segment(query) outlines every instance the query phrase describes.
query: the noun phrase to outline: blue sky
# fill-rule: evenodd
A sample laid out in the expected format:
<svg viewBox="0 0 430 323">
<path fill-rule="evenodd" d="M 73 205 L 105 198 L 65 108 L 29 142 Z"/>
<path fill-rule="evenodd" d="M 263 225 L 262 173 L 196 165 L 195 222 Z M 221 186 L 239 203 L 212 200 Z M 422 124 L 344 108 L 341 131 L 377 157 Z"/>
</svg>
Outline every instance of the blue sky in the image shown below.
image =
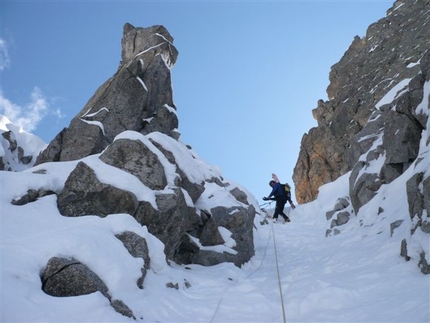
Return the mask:
<svg viewBox="0 0 430 323">
<path fill-rule="evenodd" d="M 172 82 L 175 104 L 178 109 L 180 140 L 191 145 L 200 157 L 208 163 L 219 166 L 224 177 L 245 186 L 259 199 L 270 192 L 268 184 L 272 172 L 276 172 L 283 182 L 290 182 L 298 155 L 302 136 L 317 125 L 311 114 L 319 99 L 327 100 L 326 88 L 329 84 L 330 67 L 339 61 L 355 36 L 364 36 L 368 26 L 386 15 L 386 10 L 392 6 L 394 0 L 365 1 L 173 1 L 22 1 L 0 0 L 0 32 L 0 112 L 47 142 L 54 138 L 84 106 L 100 85 L 116 72 L 121 56 L 121 42 L 123 26 L 127 21 L 137 27 L 164 25 L 175 39 L 174 44 L 180 54 L 172 72 Z"/>
</svg>

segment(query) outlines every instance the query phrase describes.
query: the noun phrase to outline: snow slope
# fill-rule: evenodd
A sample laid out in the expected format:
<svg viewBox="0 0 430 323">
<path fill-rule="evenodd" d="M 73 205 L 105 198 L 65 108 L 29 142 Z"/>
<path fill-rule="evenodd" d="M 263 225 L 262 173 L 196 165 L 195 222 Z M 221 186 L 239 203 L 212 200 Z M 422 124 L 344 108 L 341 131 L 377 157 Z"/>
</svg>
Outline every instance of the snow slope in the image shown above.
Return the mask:
<svg viewBox="0 0 430 323">
<path fill-rule="evenodd" d="M 88 216 L 74 218 L 62 217 L 57 208 L 55 195 L 45 196 L 34 202 L 20 206 L 12 205 L 10 201 L 25 194 L 29 189 L 40 188 L 60 193 L 68 176 L 79 161 L 48 163 L 20 172 L 0 172 L 1 248 L 1 291 L 0 314 L 1 322 L 128 322 L 133 320 L 118 313 L 111 307 L 108 300 L 99 292 L 83 296 L 62 298 L 49 296 L 42 291 L 40 276 L 48 260 L 53 256 L 74 257 L 88 266 L 105 282 L 113 298 L 123 300 L 131 309 L 139 322 L 409 322 L 430 322 L 430 275 L 423 275 L 417 266 L 420 251 L 424 250 L 427 258 L 430 253 L 430 236 L 418 230 L 411 237 L 410 230 L 413 224 L 409 216 L 405 182 L 415 173 L 424 172 L 427 177 L 430 170 L 429 137 L 430 117 L 426 129 L 423 131 L 418 158 L 405 173 L 389 184 L 381 186 L 376 196 L 361 208 L 358 213 L 339 229 L 341 234 L 326 236 L 326 231 L 331 225 L 324 214 L 332 209 L 339 197 L 349 197 L 349 173 L 320 188 L 317 200 L 288 211 L 292 222 L 287 224 L 270 222 L 259 209 L 258 202 L 244 187 L 231 183 L 247 193 L 250 201 L 261 214 L 256 217 L 254 234 L 255 256 L 240 268 L 228 263 L 211 266 L 166 264 L 163 244 L 128 214 L 111 214 L 104 218 Z M 193 163 L 189 158 L 190 151 L 169 138 L 155 133 L 145 136 L 131 132 L 125 132 L 118 137 L 145 140 L 155 138 L 163 146 L 172 150 L 181 169 L 189 176 L 198 180 L 220 175 L 220 171 L 205 163 L 193 153 Z M 154 200 L 154 194 L 132 175 L 100 162 L 96 154 L 82 160 L 94 168 L 100 181 L 126 188 L 140 199 Z M 144 281 L 144 290 L 137 287 L 136 280 L 140 277 L 143 259 L 131 257 L 115 235 L 125 231 L 135 232 L 147 240 L 151 259 L 151 267 Z M 204 202 L 229 205 L 231 201 L 223 199 L 225 189 L 217 190 L 217 185 L 207 185 L 199 206 L 205 208 Z M 400 242 L 407 238 L 409 262 L 400 257 Z M 380 161 L 376 160 L 364 172 L 372 172 L 379 168 Z M 389 226 L 398 219 L 404 221 L 393 232 Z M 234 241 L 228 241 L 225 247 L 229 249 Z M 430 89 L 430 81 L 425 87 L 426 94 Z M 425 101 L 418 108 L 426 110 Z M 33 173 L 44 169 L 46 174 Z M 166 287 L 169 283 L 176 288 Z"/>
<path fill-rule="evenodd" d="M 68 175 L 78 161 L 45 164 L 21 173 L 0 172 L 1 190 L 1 322 L 128 322 L 133 320 L 115 312 L 106 298 L 99 293 L 76 297 L 60 298 L 47 295 L 41 290 L 40 274 L 49 259 L 54 256 L 73 256 L 86 264 L 104 280 L 114 298 L 121 299 L 131 308 L 139 322 L 281 322 L 285 319 L 289 322 L 429 322 L 430 277 L 421 274 L 414 261 L 407 262 L 399 256 L 399 246 L 407 227 L 400 226 L 390 237 L 389 224 L 392 219 L 381 219 L 371 225 L 364 207 L 355 221 L 349 221 L 340 235 L 325 237 L 327 223 L 324 214 L 337 198 L 346 194 L 347 175 L 330 184 L 322 186 L 318 200 L 290 211 L 291 224 L 273 223 L 262 216 L 256 218 L 255 241 L 256 255 L 240 269 L 229 263 L 208 267 L 194 265 L 182 266 L 165 263 L 163 244 L 127 214 L 113 214 L 103 218 L 92 216 L 69 218 L 61 216 L 56 207 L 56 199 L 54 195 L 44 197 L 35 202 L 20 206 L 11 205 L 10 201 L 33 187 L 44 187 L 57 191 L 61 190 Z M 151 268 L 146 277 L 143 291 L 134 284 L 141 273 L 142 260 L 130 256 L 115 235 L 124 231 L 132 231 L 147 239 L 151 258 Z M 390 211 L 404 208 L 402 182 L 394 181 L 391 189 L 397 188 L 398 202 L 383 202 L 387 196 L 383 193 L 376 199 Z M 45 175 L 31 173 L 42 168 L 49 170 Z M 96 165 L 93 160 L 97 155 L 85 159 L 89 164 Z M 167 283 L 177 284 L 177 289 L 165 287 Z M 103 173 L 103 169 L 98 169 L 97 173 Z"/>
</svg>

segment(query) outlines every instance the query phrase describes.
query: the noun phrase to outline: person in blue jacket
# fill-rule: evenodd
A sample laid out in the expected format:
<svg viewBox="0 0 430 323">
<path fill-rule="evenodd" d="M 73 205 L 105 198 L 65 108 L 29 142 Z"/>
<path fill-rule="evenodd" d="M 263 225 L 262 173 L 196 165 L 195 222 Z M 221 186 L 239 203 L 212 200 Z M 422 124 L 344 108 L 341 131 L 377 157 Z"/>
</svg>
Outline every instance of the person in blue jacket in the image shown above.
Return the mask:
<svg viewBox="0 0 430 323">
<path fill-rule="evenodd" d="M 290 220 L 288 216 L 283 212 L 285 205 L 287 201 L 287 198 L 284 187 L 279 182 L 276 175 L 272 173 L 272 177 L 275 179 L 269 182 L 269 184 L 272 188 L 271 192 L 267 197 L 263 197 L 263 200 L 267 201 L 268 200 L 275 200 L 276 202 L 275 210 L 273 216 L 274 221 L 277 221 L 279 214 L 283 217 L 286 222 L 290 222 Z"/>
</svg>

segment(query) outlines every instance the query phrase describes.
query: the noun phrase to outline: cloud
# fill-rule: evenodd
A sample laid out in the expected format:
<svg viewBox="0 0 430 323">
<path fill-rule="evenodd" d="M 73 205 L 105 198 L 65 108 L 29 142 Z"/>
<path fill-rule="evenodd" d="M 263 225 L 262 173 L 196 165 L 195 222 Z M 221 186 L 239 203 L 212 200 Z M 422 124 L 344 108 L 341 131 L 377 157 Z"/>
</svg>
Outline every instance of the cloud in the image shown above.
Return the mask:
<svg viewBox="0 0 430 323">
<path fill-rule="evenodd" d="M 0 90 L 0 113 L 3 114 L 11 120 L 11 122 L 20 126 L 26 131 L 30 132 L 36 129 L 38 125 L 47 114 L 49 110 L 49 105 L 46 99 L 39 88 L 35 87 L 32 92 L 30 96 L 30 102 L 23 107 L 16 104 L 7 99 Z"/>
<path fill-rule="evenodd" d="M 7 67 L 9 66 L 11 61 L 10 60 L 8 52 L 8 47 L 6 41 L 0 38 L 0 71 L 2 71 Z"/>
</svg>

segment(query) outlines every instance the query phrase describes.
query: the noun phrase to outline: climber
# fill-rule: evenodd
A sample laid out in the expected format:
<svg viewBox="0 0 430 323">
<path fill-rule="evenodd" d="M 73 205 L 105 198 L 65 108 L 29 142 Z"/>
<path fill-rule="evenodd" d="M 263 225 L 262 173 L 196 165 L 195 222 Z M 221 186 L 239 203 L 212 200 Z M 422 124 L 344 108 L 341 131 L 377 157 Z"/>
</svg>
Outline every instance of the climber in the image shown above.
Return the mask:
<svg viewBox="0 0 430 323">
<path fill-rule="evenodd" d="M 283 212 L 286 202 L 288 201 L 293 209 L 295 208 L 290 196 L 287 193 L 285 189 L 285 185 L 281 184 L 276 174 L 272 174 L 272 180 L 268 183 L 272 188 L 272 190 L 268 197 L 263 197 L 263 200 L 267 201 L 268 200 L 275 200 L 276 202 L 275 211 L 273 217 L 274 221 L 277 221 L 278 215 L 282 216 L 286 222 L 291 222 L 287 215 Z"/>
</svg>

